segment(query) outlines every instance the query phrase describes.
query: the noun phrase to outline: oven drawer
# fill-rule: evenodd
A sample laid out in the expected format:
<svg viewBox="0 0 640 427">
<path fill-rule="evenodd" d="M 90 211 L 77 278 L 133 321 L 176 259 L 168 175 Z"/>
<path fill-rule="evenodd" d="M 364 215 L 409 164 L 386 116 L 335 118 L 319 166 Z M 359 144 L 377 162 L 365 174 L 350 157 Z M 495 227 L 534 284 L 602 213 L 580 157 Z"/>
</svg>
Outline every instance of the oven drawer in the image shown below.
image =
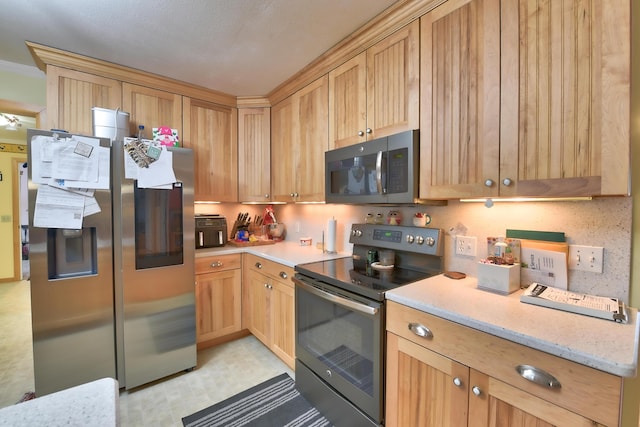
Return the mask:
<svg viewBox="0 0 640 427">
<path fill-rule="evenodd" d="M 256 256 L 252 254 L 244 254 L 247 268 L 251 270 L 256 271 L 262 274 L 280 281 L 289 284 L 293 287 L 292 279 L 294 275 L 294 269 L 285 265 Z"/>
<path fill-rule="evenodd" d="M 405 306 L 388 300 L 386 330 L 442 355 L 543 399 L 594 420 L 607 420 L 607 425 L 617 425 L 622 381 L 619 377 L 488 334 Z M 561 384 L 560 388 L 547 388 L 525 379 L 515 370 L 518 365 L 531 365 L 552 375 Z M 432 336 L 428 337 L 419 336 L 410 329 L 411 324 L 420 326 L 429 330 Z"/>
<path fill-rule="evenodd" d="M 224 255 L 218 255 L 199 257 L 195 259 L 195 274 L 201 274 L 241 268 L 241 254 L 228 254 Z"/>
</svg>

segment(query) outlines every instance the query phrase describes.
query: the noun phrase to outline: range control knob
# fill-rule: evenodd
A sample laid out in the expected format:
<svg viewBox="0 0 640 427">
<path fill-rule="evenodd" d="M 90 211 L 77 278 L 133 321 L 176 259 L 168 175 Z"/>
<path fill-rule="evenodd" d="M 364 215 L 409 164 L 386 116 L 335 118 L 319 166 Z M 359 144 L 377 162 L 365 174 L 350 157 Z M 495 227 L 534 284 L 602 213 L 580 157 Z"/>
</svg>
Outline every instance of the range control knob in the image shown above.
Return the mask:
<svg viewBox="0 0 640 427">
<path fill-rule="evenodd" d="M 417 236 L 416 239 L 417 244 L 421 245 L 423 244 L 425 239 L 424 238 L 423 236 Z"/>
<path fill-rule="evenodd" d="M 412 244 L 414 241 L 414 236 L 409 234 L 406 237 L 406 242 L 410 244 Z"/>
<path fill-rule="evenodd" d="M 362 230 L 358 229 L 354 229 L 356 230 L 352 230 L 351 234 L 355 237 L 361 237 L 362 235 Z"/>
<path fill-rule="evenodd" d="M 434 246 L 435 242 L 435 239 L 432 237 L 427 237 L 426 240 L 426 244 L 429 246 Z"/>
</svg>

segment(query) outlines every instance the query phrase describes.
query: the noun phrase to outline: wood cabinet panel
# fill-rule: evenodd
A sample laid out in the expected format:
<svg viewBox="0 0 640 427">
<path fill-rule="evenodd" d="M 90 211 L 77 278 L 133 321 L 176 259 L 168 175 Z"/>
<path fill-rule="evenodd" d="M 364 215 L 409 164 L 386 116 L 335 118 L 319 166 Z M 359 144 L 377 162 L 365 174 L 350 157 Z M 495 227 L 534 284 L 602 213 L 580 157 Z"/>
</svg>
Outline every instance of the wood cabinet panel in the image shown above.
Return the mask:
<svg viewBox="0 0 640 427">
<path fill-rule="evenodd" d="M 419 127 L 419 59 L 420 55 L 419 48 L 420 25 L 418 19 L 373 46 L 367 50 L 367 127 L 372 130 L 367 139 L 379 138 Z"/>
<path fill-rule="evenodd" d="M 590 0 L 572 0 L 564 2 L 542 2 L 494 0 L 450 0 L 421 17 L 421 159 L 420 198 L 511 197 L 515 196 L 560 197 L 611 195 L 627 195 L 629 191 L 629 161 L 630 25 L 627 0 L 616 0 L 606 4 Z"/>
<path fill-rule="evenodd" d="M 468 416 L 468 386 L 469 368 L 441 355 L 426 349 L 410 341 L 389 332 L 387 335 L 386 426 L 458 427 L 466 425 Z M 460 388 L 454 385 L 453 378 L 458 378 L 461 383 Z"/>
<path fill-rule="evenodd" d="M 297 159 L 295 165 L 295 175 L 296 179 L 294 189 L 296 196 L 296 201 L 315 202 L 324 201 L 325 179 L 324 154 L 328 148 L 328 76 L 323 76 L 294 95 L 294 137 L 293 141 L 296 147 Z"/>
<path fill-rule="evenodd" d="M 626 195 L 629 191 L 629 156 L 630 32 L 629 1 L 615 0 L 605 3 L 594 0 L 576 0 L 535 4 L 521 0 L 502 3 L 503 71 L 502 143 L 514 144 L 509 151 L 505 151 L 501 161 L 503 175 L 517 181 L 516 186 L 504 190 L 504 195 Z"/>
<path fill-rule="evenodd" d="M 184 125 L 184 131 L 183 146 L 194 149 L 195 185 L 195 201 L 238 202 L 238 159 L 237 136 L 237 109 L 210 103 L 190 98 L 184 97 L 183 103 Z"/>
<path fill-rule="evenodd" d="M 421 18 L 421 145 L 420 198 L 444 198 L 498 196 L 498 186 L 486 187 L 485 180 L 499 181 L 500 142 L 499 138 L 500 122 L 500 27 L 495 23 L 500 22 L 500 0 L 454 0 L 446 3 Z"/>
<path fill-rule="evenodd" d="M 420 72 L 419 57 L 419 22 L 416 20 L 377 43 L 362 53 L 329 72 L 329 130 L 330 148 L 338 148 L 397 133 L 419 127 L 419 76 Z"/>
<path fill-rule="evenodd" d="M 197 258 L 195 263 L 196 279 L 196 325 L 197 343 L 202 343 L 239 332 L 242 328 L 242 281 L 241 254 L 231 254 Z"/>
<path fill-rule="evenodd" d="M 387 307 L 387 330 L 437 353 L 441 354 L 493 378 L 561 408 L 606 425 L 617 425 L 619 419 L 622 379 L 613 375 L 469 328 L 410 308 L 390 301 Z M 554 376 L 562 385 L 560 389 L 546 388 L 525 379 L 519 375 L 515 368 L 521 364 L 534 366 Z M 418 323 L 432 330 L 433 337 L 428 339 L 418 337 L 407 327 L 411 323 Z"/>
<path fill-rule="evenodd" d="M 182 97 L 179 95 L 150 88 L 122 82 L 123 98 L 122 110 L 130 113 L 130 132 L 133 136 L 138 134 L 138 125 L 144 125 L 144 138 L 152 139 L 152 127 L 166 126 L 178 130 L 179 137 L 182 133 Z"/>
<path fill-rule="evenodd" d="M 367 86 L 367 54 L 363 52 L 335 69 L 328 74 L 329 82 L 329 132 L 331 149 L 355 144 L 366 140 L 365 130 L 367 125 L 367 100 L 366 96 Z"/>
<path fill-rule="evenodd" d="M 222 271 L 233 269 L 240 269 L 242 265 L 241 262 L 241 254 L 230 254 L 228 255 L 219 255 L 203 257 L 199 257 L 195 259 L 195 274 L 201 274 Z"/>
<path fill-rule="evenodd" d="M 328 148 L 328 77 L 324 76 L 283 101 L 272 107 L 272 144 L 271 148 L 272 176 L 272 200 L 282 202 L 313 202 L 324 201 L 324 153 Z"/>
<path fill-rule="evenodd" d="M 271 167 L 272 201 L 285 202 L 292 200 L 292 187 L 295 181 L 295 177 L 296 169 L 292 166 L 296 160 L 297 156 L 293 142 L 293 134 L 294 130 L 293 125 L 293 107 L 292 98 L 289 97 L 272 107 Z"/>
<path fill-rule="evenodd" d="M 268 347 L 293 370 L 295 367 L 295 311 L 294 288 L 291 278 L 295 275 L 293 269 L 278 263 L 250 254 L 244 254 L 244 264 L 245 292 L 244 299 L 247 309 L 244 314 L 246 324 L 251 333 Z"/>
<path fill-rule="evenodd" d="M 93 135 L 92 113 L 91 108 L 97 107 L 115 110 L 119 107 L 123 112 L 122 103 L 122 85 L 119 81 L 51 65 L 47 65 L 47 129 L 63 129 L 69 132 L 87 135 Z"/>
<path fill-rule="evenodd" d="M 209 273 L 198 275 L 196 284 L 197 316 L 197 332 L 198 342 L 201 342 L 227 335 L 241 330 L 241 269 L 234 269 L 213 273 Z"/>
<path fill-rule="evenodd" d="M 240 202 L 265 202 L 271 200 L 271 151 L 270 147 L 271 139 L 271 112 L 270 108 L 239 108 L 238 113 L 238 198 Z"/>
<path fill-rule="evenodd" d="M 470 383 L 479 388 L 481 394 L 470 396 L 470 414 L 469 427 L 530 426 L 542 427 L 565 426 L 586 427 L 603 426 L 601 424 L 558 406 L 551 402 L 543 400 L 510 385 L 490 377 L 478 371 L 471 369 L 470 374 Z"/>
</svg>

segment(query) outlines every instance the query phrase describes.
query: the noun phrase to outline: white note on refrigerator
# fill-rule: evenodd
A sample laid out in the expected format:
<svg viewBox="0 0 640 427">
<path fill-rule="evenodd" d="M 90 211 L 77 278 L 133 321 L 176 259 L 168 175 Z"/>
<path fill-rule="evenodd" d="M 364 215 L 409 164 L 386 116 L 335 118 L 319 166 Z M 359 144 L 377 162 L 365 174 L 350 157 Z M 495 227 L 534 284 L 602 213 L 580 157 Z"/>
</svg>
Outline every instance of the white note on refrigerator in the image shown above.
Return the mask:
<svg viewBox="0 0 640 427">
<path fill-rule="evenodd" d="M 85 202 L 85 196 L 57 188 L 51 187 L 47 185 L 40 185 L 37 191 L 34 215 L 34 226 L 44 228 L 58 228 L 81 229 L 84 214 Z"/>
</svg>

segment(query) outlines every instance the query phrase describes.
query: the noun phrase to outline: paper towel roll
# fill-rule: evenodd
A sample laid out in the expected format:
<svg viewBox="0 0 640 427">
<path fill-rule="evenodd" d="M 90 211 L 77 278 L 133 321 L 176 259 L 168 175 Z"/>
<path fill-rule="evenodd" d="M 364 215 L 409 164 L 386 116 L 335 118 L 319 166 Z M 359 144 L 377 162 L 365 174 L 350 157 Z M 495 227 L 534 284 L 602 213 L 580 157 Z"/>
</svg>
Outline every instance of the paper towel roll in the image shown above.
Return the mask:
<svg viewBox="0 0 640 427">
<path fill-rule="evenodd" d="M 326 251 L 332 253 L 336 252 L 336 235 L 337 221 L 333 218 L 328 220 L 327 225 L 327 232 Z"/>
</svg>

